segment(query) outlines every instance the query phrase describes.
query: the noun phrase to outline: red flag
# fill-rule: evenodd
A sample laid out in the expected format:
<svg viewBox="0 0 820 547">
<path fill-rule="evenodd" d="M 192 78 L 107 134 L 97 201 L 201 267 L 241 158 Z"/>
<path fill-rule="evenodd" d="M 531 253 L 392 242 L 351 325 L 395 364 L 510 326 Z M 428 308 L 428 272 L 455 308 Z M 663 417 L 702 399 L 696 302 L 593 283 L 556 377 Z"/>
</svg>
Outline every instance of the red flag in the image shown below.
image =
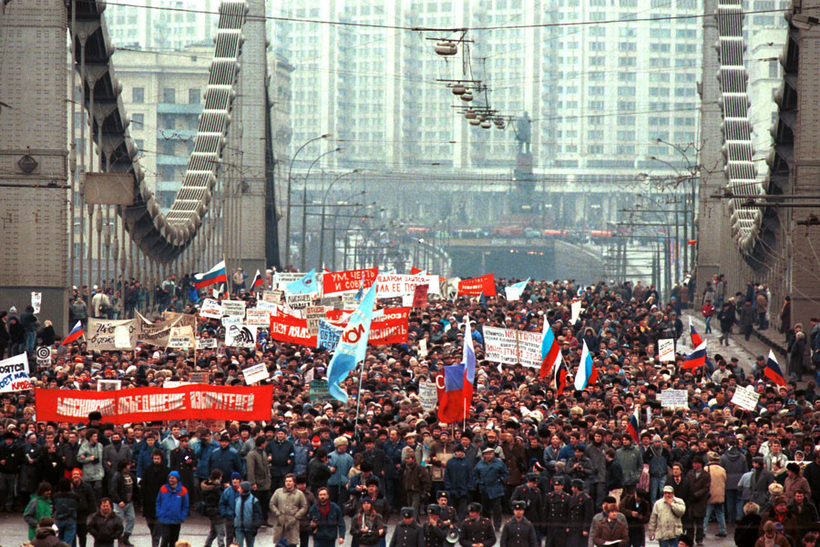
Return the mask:
<svg viewBox="0 0 820 547">
<path fill-rule="evenodd" d="M 496 297 L 496 290 L 494 276 L 493 274 L 488 274 L 477 278 L 467 279 L 461 280 L 458 285 L 458 295 L 467 295 L 478 296 L 483 293 L 485 297 Z"/>
</svg>

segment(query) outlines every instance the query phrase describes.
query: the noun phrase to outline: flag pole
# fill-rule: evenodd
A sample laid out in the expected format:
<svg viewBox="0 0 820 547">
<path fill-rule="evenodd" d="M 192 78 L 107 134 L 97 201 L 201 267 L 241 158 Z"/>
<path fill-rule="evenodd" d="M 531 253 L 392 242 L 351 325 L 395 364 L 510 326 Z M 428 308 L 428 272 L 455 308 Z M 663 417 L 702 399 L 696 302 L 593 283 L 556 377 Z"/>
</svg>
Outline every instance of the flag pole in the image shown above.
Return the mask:
<svg viewBox="0 0 820 547">
<path fill-rule="evenodd" d="M 361 392 L 363 383 L 364 367 L 364 359 L 361 363 L 359 387 L 357 394 L 356 417 L 356 422 L 358 422 L 359 416 L 359 412 L 361 400 Z M 354 426 L 355 428 L 355 423 Z"/>
</svg>

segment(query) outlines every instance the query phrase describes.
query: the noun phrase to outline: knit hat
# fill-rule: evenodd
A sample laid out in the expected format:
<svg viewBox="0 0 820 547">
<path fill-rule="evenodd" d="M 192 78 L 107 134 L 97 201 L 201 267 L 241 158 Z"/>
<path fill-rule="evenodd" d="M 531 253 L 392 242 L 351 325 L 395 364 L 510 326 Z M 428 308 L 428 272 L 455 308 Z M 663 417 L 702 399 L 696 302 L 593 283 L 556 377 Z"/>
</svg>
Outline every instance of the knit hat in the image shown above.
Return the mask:
<svg viewBox="0 0 820 547">
<path fill-rule="evenodd" d="M 240 479 L 241 481 L 241 477 L 240 473 L 236 472 L 233 472 L 230 477 L 231 481 L 232 481 L 235 479 Z"/>
<path fill-rule="evenodd" d="M 252 487 L 251 488 L 251 483 L 247 481 L 244 481 L 240 483 L 240 488 L 246 492 L 250 492 Z"/>
</svg>

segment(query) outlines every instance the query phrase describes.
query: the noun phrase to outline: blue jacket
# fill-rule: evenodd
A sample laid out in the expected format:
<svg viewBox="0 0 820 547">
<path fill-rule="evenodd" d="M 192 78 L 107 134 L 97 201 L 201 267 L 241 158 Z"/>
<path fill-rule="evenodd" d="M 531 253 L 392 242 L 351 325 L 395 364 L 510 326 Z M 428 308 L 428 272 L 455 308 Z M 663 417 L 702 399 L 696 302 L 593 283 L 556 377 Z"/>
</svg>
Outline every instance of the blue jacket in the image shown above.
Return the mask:
<svg viewBox="0 0 820 547">
<path fill-rule="evenodd" d="M 174 489 L 167 483 L 162 486 L 156 500 L 156 510 L 157 520 L 164 524 L 177 524 L 181 523 L 186 519 L 189 509 L 189 499 L 187 489 L 179 482 Z M 173 470 L 168 476 L 176 476 L 179 481 L 179 473 Z"/>
<path fill-rule="evenodd" d="M 480 493 L 485 494 L 491 500 L 503 496 L 504 492 L 504 483 L 508 477 L 508 471 L 506 465 L 499 458 L 495 458 L 489 462 L 482 460 L 477 463 L 473 471 L 473 479 Z"/>
<path fill-rule="evenodd" d="M 338 538 L 344 539 L 346 529 L 344 517 L 339 506 L 333 502 L 329 502 L 330 507 L 326 515 L 323 516 L 317 504 L 313 504 L 308 513 L 308 520 L 312 522 L 316 522 L 318 525 L 314 533 L 314 539 L 332 541 Z"/>
<path fill-rule="evenodd" d="M 298 443 L 293 444 L 293 473 L 297 476 L 306 473 L 308 464 L 310 457 L 311 447 L 310 443 L 301 444 L 297 442 Z"/>
<path fill-rule="evenodd" d="M 406 445 L 401 441 L 394 443 L 388 439 L 381 447 L 388 459 L 390 464 L 386 470 L 384 477 L 387 478 L 395 479 L 399 477 L 399 470 L 396 466 L 402 464 L 401 452 Z"/>
<path fill-rule="evenodd" d="M 465 497 L 472 487 L 472 469 L 465 456 L 462 458 L 454 457 L 449 460 L 445 466 L 444 475 L 444 487 L 453 497 Z"/>
<path fill-rule="evenodd" d="M 234 471 L 243 476 L 243 467 L 237 451 L 230 446 L 226 449 L 222 449 L 221 446 L 211 451 L 209 457 L 209 464 L 210 470 L 217 469 L 222 471 L 223 478 L 229 478 Z"/>
<path fill-rule="evenodd" d="M 235 516 L 235 511 L 236 501 L 240 496 L 239 489 L 232 486 L 230 486 L 222 492 L 219 503 L 220 512 L 223 517 L 232 521 Z"/>
<path fill-rule="evenodd" d="M 349 479 L 349 473 L 354 464 L 352 456 L 346 452 L 340 453 L 334 450 L 329 456 L 328 466 L 336 468 L 327 482 L 328 486 L 347 486 Z"/>
<path fill-rule="evenodd" d="M 207 446 L 202 440 L 198 440 L 190 444 L 196 458 L 197 466 L 193 476 L 204 480 L 209 478 L 211 468 L 210 465 L 210 456 L 214 450 L 220 448 L 220 444 L 212 440 Z"/>
<path fill-rule="evenodd" d="M 155 449 L 159 449 L 164 452 L 163 448 L 156 442 L 154 446 L 149 448 L 147 443 L 142 442 L 137 444 L 139 450 L 135 456 L 136 464 L 136 476 L 142 480 L 144 472 L 152 463 L 152 454 Z M 167 461 L 164 455 L 163 462 Z M 140 447 L 141 443 L 145 446 Z"/>
<path fill-rule="evenodd" d="M 272 478 L 277 478 L 293 472 L 294 468 L 294 447 L 292 443 L 286 440 L 280 443 L 275 438 L 266 444 L 264 450 L 267 455 L 271 456 L 271 474 Z"/>
<path fill-rule="evenodd" d="M 239 495 L 235 503 L 235 509 L 234 526 L 236 530 L 256 532 L 262 524 L 263 520 L 261 505 L 256 497 L 250 494 Z"/>
<path fill-rule="evenodd" d="M 379 497 L 383 497 L 384 491 L 382 480 L 372 472 L 368 479 L 364 479 L 362 473 L 359 473 L 350 478 L 348 485 L 348 491 L 351 496 L 357 495 L 356 488 L 360 485 L 364 485 L 369 478 L 374 478 L 378 481 L 379 485 Z"/>
</svg>

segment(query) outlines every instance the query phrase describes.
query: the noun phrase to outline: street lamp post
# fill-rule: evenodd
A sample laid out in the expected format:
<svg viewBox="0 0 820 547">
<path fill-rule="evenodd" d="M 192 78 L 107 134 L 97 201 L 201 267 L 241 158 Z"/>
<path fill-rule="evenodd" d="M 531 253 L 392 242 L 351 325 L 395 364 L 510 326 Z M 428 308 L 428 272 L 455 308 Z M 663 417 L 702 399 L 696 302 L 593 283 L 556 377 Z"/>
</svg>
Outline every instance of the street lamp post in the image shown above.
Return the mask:
<svg viewBox="0 0 820 547">
<path fill-rule="evenodd" d="M 351 171 L 338 175 L 331 183 L 326 190 L 322 200 L 321 224 L 320 227 L 320 267 L 324 267 L 324 253 L 325 243 L 324 239 L 325 235 L 326 207 L 327 198 L 334 184 L 342 178 L 348 175 L 354 174 L 358 172 L 358 168 Z"/>
<path fill-rule="evenodd" d="M 291 221 L 291 205 L 292 170 L 293 168 L 294 162 L 299 153 L 308 145 L 313 142 L 330 137 L 330 134 L 324 134 L 309 140 L 302 144 L 291 159 L 289 167 L 287 190 L 287 208 L 285 236 L 285 260 L 284 265 L 289 267 L 291 258 L 290 251 Z"/>
<path fill-rule="evenodd" d="M 310 173 L 314 165 L 323 157 L 336 152 L 340 152 L 343 148 L 337 147 L 321 154 L 311 163 L 307 172 L 304 183 L 302 203 L 303 208 L 302 223 L 302 232 L 300 252 L 300 270 L 304 271 L 306 267 L 306 245 L 307 223 L 307 209 L 308 205 L 307 200 L 307 189 Z"/>
</svg>

